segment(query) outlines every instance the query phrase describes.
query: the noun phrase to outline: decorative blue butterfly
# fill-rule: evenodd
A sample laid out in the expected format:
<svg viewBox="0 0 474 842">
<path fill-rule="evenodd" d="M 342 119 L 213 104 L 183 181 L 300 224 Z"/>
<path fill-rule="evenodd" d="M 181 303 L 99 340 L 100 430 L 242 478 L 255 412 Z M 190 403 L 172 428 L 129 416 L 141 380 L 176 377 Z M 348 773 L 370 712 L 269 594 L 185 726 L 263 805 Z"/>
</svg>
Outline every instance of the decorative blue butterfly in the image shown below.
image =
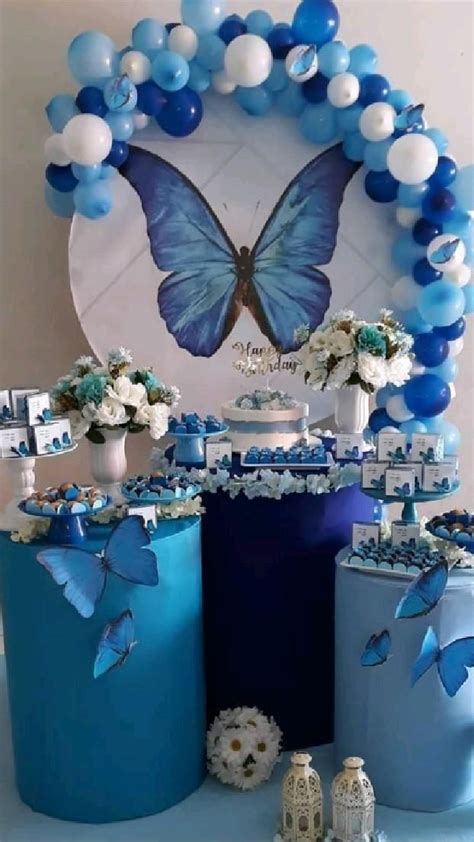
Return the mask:
<svg viewBox="0 0 474 842">
<path fill-rule="evenodd" d="M 435 451 L 433 447 L 428 447 L 427 451 L 420 451 L 420 456 L 422 457 L 422 461 L 425 463 L 431 463 L 436 461 L 436 456 Z"/>
<path fill-rule="evenodd" d="M 297 78 L 301 76 L 305 76 L 315 65 L 317 60 L 317 51 L 315 45 L 310 45 L 308 46 L 301 46 L 300 50 L 297 53 L 295 58 L 290 67 L 289 74 L 292 78 Z"/>
<path fill-rule="evenodd" d="M 412 686 L 436 663 L 440 679 L 446 692 L 450 697 L 454 697 L 460 688 L 468 678 L 467 668 L 474 667 L 474 637 L 459 638 L 441 649 L 436 634 L 430 625 L 426 633 L 417 659 L 412 669 Z"/>
<path fill-rule="evenodd" d="M 411 490 L 410 484 L 406 482 L 401 486 L 395 486 L 394 490 L 396 494 L 397 495 L 401 497 L 407 497 L 411 496 L 412 491 Z"/>
<path fill-rule="evenodd" d="M 345 453 L 345 458 L 352 459 L 360 459 L 361 457 L 360 451 L 358 446 L 355 446 L 351 449 L 346 449 L 344 453 Z"/>
<path fill-rule="evenodd" d="M 437 481 L 434 481 L 433 484 L 434 488 L 438 491 L 442 492 L 449 491 L 451 488 L 451 484 L 448 478 L 444 476 L 441 482 Z"/>
<path fill-rule="evenodd" d="M 10 409 L 7 405 L 3 405 L 1 413 L 1 416 L 2 420 L 11 420 L 12 418 L 12 413 Z"/>
<path fill-rule="evenodd" d="M 395 614 L 395 619 L 416 617 L 428 614 L 437 604 L 443 595 L 448 579 L 448 563 L 443 560 L 424 571 L 409 585 L 398 605 Z"/>
<path fill-rule="evenodd" d="M 448 262 L 454 255 L 460 243 L 460 238 L 455 238 L 442 244 L 440 247 L 430 254 L 430 261 L 437 264 L 443 264 Z"/>
<path fill-rule="evenodd" d="M 138 516 L 129 516 L 120 522 L 113 530 L 102 554 L 97 555 L 77 547 L 52 547 L 37 553 L 37 559 L 48 571 L 58 585 L 65 585 L 63 595 L 76 609 L 81 616 L 87 618 L 93 615 L 97 602 L 101 599 L 109 572 L 133 583 L 153 586 L 158 584 L 157 560 L 153 551 L 146 549 L 151 539 L 143 525 L 142 518 Z"/>
<path fill-rule="evenodd" d="M 371 479 L 371 486 L 376 489 L 380 490 L 384 490 L 385 488 L 385 479 L 383 476 L 378 479 L 375 478 Z"/>
<path fill-rule="evenodd" d="M 385 629 L 381 633 L 372 635 L 369 639 L 361 656 L 361 666 L 375 666 L 385 663 L 389 655 L 391 647 L 391 639 L 389 631 Z"/>
<path fill-rule="evenodd" d="M 102 634 L 98 645 L 96 658 L 94 664 L 94 678 L 97 678 L 105 674 L 114 668 L 122 666 L 127 659 L 132 649 L 138 643 L 134 638 L 134 619 L 131 610 L 126 610 L 121 615 L 106 626 Z"/>
<path fill-rule="evenodd" d="M 65 447 L 70 447 L 72 444 L 71 438 L 67 432 L 62 433 L 62 446 Z"/>
<path fill-rule="evenodd" d="M 388 455 L 392 462 L 402 463 L 407 461 L 406 455 L 402 448 L 399 446 L 393 451 L 388 450 Z"/>
<path fill-rule="evenodd" d="M 11 447 L 11 451 L 15 453 L 19 456 L 21 457 L 25 457 L 29 455 L 29 449 L 26 443 L 27 442 L 21 441 L 18 446 L 18 447 L 13 446 Z"/>
<path fill-rule="evenodd" d="M 394 125 L 397 130 L 408 133 L 422 130 L 424 126 L 423 113 L 425 107 L 423 103 L 416 105 L 410 105 L 403 109 L 397 117 L 395 118 Z"/>
<path fill-rule="evenodd" d="M 52 420 L 52 413 L 50 409 L 49 408 L 45 408 L 42 412 L 42 413 L 37 416 L 37 420 L 41 423 L 47 423 L 47 422 Z"/>
<path fill-rule="evenodd" d="M 117 110 L 124 107 L 129 103 L 134 87 L 126 73 L 114 80 L 108 90 L 108 102 L 109 108 Z"/>
<path fill-rule="evenodd" d="M 172 273 L 160 284 L 158 295 L 160 313 L 179 346 L 196 356 L 210 357 L 216 352 L 233 328 L 244 306 L 248 307 L 263 333 L 280 352 L 285 353 L 301 348 L 302 340 L 295 335 L 295 330 L 305 324 L 311 332 L 320 324 L 329 305 L 331 290 L 329 279 L 314 266 L 328 264 L 335 250 L 340 208 L 346 186 L 361 164 L 347 160 L 340 145 L 330 148 L 314 159 L 301 171 L 285 190 L 253 248 L 244 247 L 237 251 L 219 220 L 199 190 L 180 172 L 169 163 L 148 151 L 130 145 L 128 158 L 120 171 L 139 195 L 145 215 L 152 256 L 158 269 Z"/>
</svg>

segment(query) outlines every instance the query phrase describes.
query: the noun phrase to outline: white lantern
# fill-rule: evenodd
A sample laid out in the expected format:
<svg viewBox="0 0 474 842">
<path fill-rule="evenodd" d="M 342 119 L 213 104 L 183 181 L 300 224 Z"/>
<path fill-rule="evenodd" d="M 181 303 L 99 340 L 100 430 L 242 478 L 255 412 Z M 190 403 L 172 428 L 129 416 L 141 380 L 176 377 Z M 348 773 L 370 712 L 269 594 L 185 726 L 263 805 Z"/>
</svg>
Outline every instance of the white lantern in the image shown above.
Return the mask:
<svg viewBox="0 0 474 842">
<path fill-rule="evenodd" d="M 281 834 L 284 842 L 321 842 L 323 835 L 323 802 L 320 778 L 316 771 L 310 767 L 311 755 L 298 752 L 291 756 L 291 766 L 283 781 L 282 804 L 282 825 Z"/>
<path fill-rule="evenodd" d="M 373 787 L 368 777 L 362 770 L 365 761 L 358 757 L 349 757 L 343 761 L 344 769 L 335 778 L 332 785 L 332 796 L 333 830 L 337 842 L 353 842 L 357 839 L 364 838 L 364 834 L 370 835 L 374 828 L 374 809 L 375 801 Z"/>
</svg>

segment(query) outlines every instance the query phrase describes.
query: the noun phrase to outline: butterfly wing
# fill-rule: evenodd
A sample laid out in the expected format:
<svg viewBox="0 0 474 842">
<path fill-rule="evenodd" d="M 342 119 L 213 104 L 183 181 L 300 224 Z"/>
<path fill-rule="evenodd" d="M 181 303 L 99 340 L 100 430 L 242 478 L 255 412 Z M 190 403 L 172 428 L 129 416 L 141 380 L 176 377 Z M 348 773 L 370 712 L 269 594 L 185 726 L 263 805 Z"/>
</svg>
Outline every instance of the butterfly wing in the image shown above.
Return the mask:
<svg viewBox="0 0 474 842">
<path fill-rule="evenodd" d="M 339 211 L 346 186 L 361 164 L 347 160 L 340 144 L 327 150 L 309 163 L 287 187 L 262 232 L 252 252 L 254 269 L 253 278 L 249 286 L 247 303 L 260 328 L 273 345 L 285 353 L 297 349 L 303 343 L 295 339 L 295 330 L 305 324 L 312 332 L 322 321 L 332 296 L 329 279 L 314 267 L 329 263 L 334 253 L 339 222 Z"/>
<path fill-rule="evenodd" d="M 114 573 L 130 582 L 151 586 L 157 585 L 159 580 L 156 556 L 154 552 L 146 548 L 151 542 L 150 536 L 144 526 L 142 517 L 137 515 L 131 515 L 122 520 L 113 530 L 105 549 L 104 556 L 108 568 Z"/>
<path fill-rule="evenodd" d="M 304 76 L 312 69 L 316 62 L 317 58 L 317 53 L 316 48 L 313 44 L 308 46 L 301 46 L 297 52 L 296 56 L 290 67 L 290 76 L 293 78 Z"/>
<path fill-rule="evenodd" d="M 134 621 L 132 611 L 126 610 L 117 618 L 106 626 L 102 634 L 98 645 L 96 658 L 94 664 L 94 678 L 97 678 L 111 670 L 112 668 L 123 665 L 127 659 L 130 652 L 135 644 L 134 635 Z"/>
<path fill-rule="evenodd" d="M 441 561 L 421 573 L 408 587 L 404 595 L 398 605 L 395 614 L 395 619 L 406 618 L 411 618 L 428 614 L 437 604 L 443 595 L 448 579 L 448 566 L 446 561 Z"/>
<path fill-rule="evenodd" d="M 361 656 L 361 666 L 374 666 L 383 664 L 387 660 L 391 646 L 391 638 L 388 630 L 384 630 L 379 634 L 373 634 L 369 639 Z"/>
<path fill-rule="evenodd" d="M 152 257 L 159 270 L 172 273 L 159 285 L 158 306 L 168 329 L 179 345 L 195 356 L 211 357 L 230 332 L 240 312 L 235 296 L 237 287 L 236 250 L 214 212 L 203 196 L 190 180 L 165 160 L 150 152 L 130 145 L 128 158 L 120 171 L 139 195 L 145 216 Z"/>
<path fill-rule="evenodd" d="M 450 697 L 454 697 L 462 685 L 468 678 L 467 668 L 474 667 L 474 637 L 466 637 L 454 641 L 441 650 L 440 656 L 438 660 L 438 672 L 443 685 L 447 693 Z"/>
<path fill-rule="evenodd" d="M 419 655 L 412 668 L 411 682 L 413 686 L 427 671 L 437 660 L 440 653 L 438 639 L 433 629 L 430 625 L 423 640 Z"/>
<path fill-rule="evenodd" d="M 63 595 L 69 601 L 82 617 L 87 618 L 92 616 L 105 587 L 106 575 L 102 559 L 94 554 L 74 547 L 52 547 L 37 553 L 37 559 L 48 571 L 58 585 L 65 585 Z"/>
</svg>

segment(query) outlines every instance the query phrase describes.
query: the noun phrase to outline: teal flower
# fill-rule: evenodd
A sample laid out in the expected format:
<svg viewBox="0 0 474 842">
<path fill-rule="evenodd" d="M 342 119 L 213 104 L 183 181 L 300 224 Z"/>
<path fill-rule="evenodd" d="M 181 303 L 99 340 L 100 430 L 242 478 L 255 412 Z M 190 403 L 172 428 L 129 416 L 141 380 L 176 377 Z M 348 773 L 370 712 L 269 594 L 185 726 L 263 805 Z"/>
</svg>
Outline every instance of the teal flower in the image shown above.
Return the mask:
<svg viewBox="0 0 474 842">
<path fill-rule="evenodd" d="M 359 352 L 363 352 L 371 354 L 375 356 L 386 356 L 387 348 L 386 339 L 383 333 L 374 325 L 365 325 L 359 330 L 357 337 L 357 347 Z"/>
<path fill-rule="evenodd" d="M 94 403 L 97 407 L 102 401 L 107 380 L 106 376 L 99 376 L 92 373 L 87 373 L 78 385 L 76 389 L 76 395 L 80 404 Z"/>
<path fill-rule="evenodd" d="M 161 387 L 161 383 L 155 374 L 152 369 L 140 369 L 129 374 L 131 382 L 135 384 L 139 383 L 143 384 L 148 392 L 154 389 Z"/>
</svg>

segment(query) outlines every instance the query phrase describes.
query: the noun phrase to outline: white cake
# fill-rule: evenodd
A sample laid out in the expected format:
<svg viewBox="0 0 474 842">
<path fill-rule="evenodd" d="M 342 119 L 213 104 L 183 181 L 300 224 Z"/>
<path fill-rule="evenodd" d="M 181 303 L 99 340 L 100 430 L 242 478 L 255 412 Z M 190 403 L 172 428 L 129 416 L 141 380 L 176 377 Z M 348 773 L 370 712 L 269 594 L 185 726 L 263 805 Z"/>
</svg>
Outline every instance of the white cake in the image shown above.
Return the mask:
<svg viewBox="0 0 474 842">
<path fill-rule="evenodd" d="M 251 446 L 275 448 L 280 446 L 287 448 L 308 437 L 308 422 L 309 408 L 308 404 L 296 401 L 284 392 L 270 390 L 256 390 L 255 392 L 243 395 L 234 400 L 225 402 L 222 406 L 221 414 L 224 422 L 229 428 L 228 435 L 232 441 L 233 451 L 238 453 L 248 450 Z"/>
</svg>

